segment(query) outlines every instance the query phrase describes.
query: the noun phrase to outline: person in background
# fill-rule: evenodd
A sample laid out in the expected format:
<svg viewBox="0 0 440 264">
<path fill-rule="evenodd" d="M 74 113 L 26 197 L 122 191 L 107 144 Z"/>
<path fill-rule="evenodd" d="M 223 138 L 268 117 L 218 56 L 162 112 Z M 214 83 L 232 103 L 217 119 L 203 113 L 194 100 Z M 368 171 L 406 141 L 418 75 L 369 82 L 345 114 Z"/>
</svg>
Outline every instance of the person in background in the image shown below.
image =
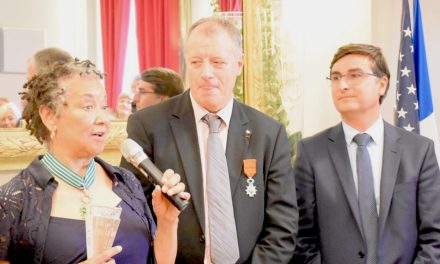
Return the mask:
<svg viewBox="0 0 440 264">
<path fill-rule="evenodd" d="M 333 264 L 350 263 L 385 264 L 440 263 L 440 173 L 432 141 L 424 137 L 393 126 L 383 120 L 380 107 L 389 87 L 390 75 L 386 61 L 380 48 L 365 44 L 349 44 L 339 48 L 331 61 L 329 77 L 334 105 L 340 114 L 342 122 L 311 137 L 301 140 L 297 146 L 297 155 L 294 167 L 300 216 L 297 248 L 292 263 L 322 263 Z"/>
<path fill-rule="evenodd" d="M 6 97 L 2 97 L 4 96 L 0 97 L 0 107 L 5 104 L 9 102 L 9 99 Z"/>
<path fill-rule="evenodd" d="M 102 75 L 90 61 L 75 61 L 62 64 L 56 64 L 42 73 L 38 74 L 25 84 L 29 92 L 28 101 L 24 116 L 30 133 L 47 146 L 48 151 L 45 155 L 36 157 L 30 165 L 7 183 L 0 187 L 0 263 L 52 263 L 56 264 L 77 263 L 89 264 L 100 263 L 167 263 L 174 263 L 177 249 L 177 232 L 179 211 L 164 197 L 163 192 L 172 195 L 176 194 L 185 199 L 189 199 L 179 175 L 170 170 L 165 171 L 162 179 L 164 184 L 161 189 L 158 185 L 153 192 L 153 208 L 157 217 L 157 229 L 146 201 L 139 182 L 131 172 L 108 164 L 97 156 L 102 154 L 110 126 L 106 113 L 107 103 L 106 91 L 101 83 Z M 89 205 L 96 205 L 122 208 L 121 219 L 116 235 L 113 247 L 93 256 L 87 256 L 86 249 L 85 217 L 87 217 Z"/>
<path fill-rule="evenodd" d="M 14 128 L 18 126 L 18 122 L 21 118 L 21 112 L 17 106 L 17 105 L 11 102 L 10 102 L 3 104 L 0 108 L 0 128 Z"/>
<path fill-rule="evenodd" d="M 132 97 L 132 98 L 136 95 L 137 91 L 137 87 L 141 79 L 140 75 L 136 75 L 133 80 L 131 84 L 130 89 Z M 134 100 L 132 100 L 131 105 L 132 113 L 136 112 L 137 110 L 136 104 Z"/>
<path fill-rule="evenodd" d="M 73 61 L 74 59 L 69 53 L 61 49 L 53 47 L 49 47 L 51 48 L 46 48 L 38 51 L 28 60 L 27 65 L 27 80 L 29 80 L 35 75 L 41 72 L 45 68 L 50 66 L 56 62 L 59 63 L 64 63 Z M 27 88 L 23 87 L 22 91 L 18 93 L 20 96 L 22 109 L 25 109 L 27 102 L 26 98 L 27 94 Z"/>
<path fill-rule="evenodd" d="M 118 97 L 118 101 L 117 106 L 115 112 L 115 118 L 120 119 L 128 119 L 128 117 L 132 112 L 132 99 L 129 94 L 122 92 Z"/>
<path fill-rule="evenodd" d="M 185 46 L 185 58 L 190 88 L 182 94 L 133 114 L 129 118 L 127 126 L 128 137 L 139 143 L 150 158 L 160 169 L 171 168 L 181 175 L 182 181 L 187 185 L 192 197 L 192 202 L 180 216 L 178 252 L 176 263 L 289 263 L 295 248 L 298 214 L 296 203 L 295 184 L 290 158 L 290 146 L 284 126 L 260 112 L 235 100 L 232 95 L 236 80 L 242 71 L 243 57 L 240 33 L 229 20 L 218 17 L 211 17 L 200 20 L 191 26 Z M 122 158 L 121 165 L 134 171 L 135 169 Z M 145 181 L 146 195 L 150 198 L 151 194 Z"/>
<path fill-rule="evenodd" d="M 157 67 L 159 68 L 152 68 L 145 71 L 141 74 L 141 80 L 137 84 L 133 102 L 135 102 L 137 110 L 138 111 L 150 106 L 161 102 L 167 99 L 182 93 L 184 89 L 183 88 L 183 82 L 179 75 L 171 69 Z"/>
</svg>

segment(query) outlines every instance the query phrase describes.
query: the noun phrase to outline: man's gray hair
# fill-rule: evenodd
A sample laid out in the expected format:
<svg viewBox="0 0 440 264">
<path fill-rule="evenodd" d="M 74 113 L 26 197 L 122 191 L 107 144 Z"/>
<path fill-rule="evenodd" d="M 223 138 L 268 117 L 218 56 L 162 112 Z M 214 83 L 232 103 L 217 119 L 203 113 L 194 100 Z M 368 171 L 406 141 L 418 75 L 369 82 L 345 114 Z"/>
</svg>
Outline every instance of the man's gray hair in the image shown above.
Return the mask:
<svg viewBox="0 0 440 264">
<path fill-rule="evenodd" d="M 208 23 L 213 25 L 209 27 L 204 30 L 205 34 L 210 34 L 216 31 L 217 27 L 219 27 L 227 32 L 240 52 L 241 53 L 243 52 L 242 41 L 242 35 L 240 31 L 227 19 L 223 17 L 217 16 L 213 16 L 209 17 L 203 18 L 195 22 L 190 28 L 188 32 L 187 39 L 187 41 L 189 37 L 194 30 L 195 29 L 199 26 L 203 24 L 207 24 Z"/>
</svg>

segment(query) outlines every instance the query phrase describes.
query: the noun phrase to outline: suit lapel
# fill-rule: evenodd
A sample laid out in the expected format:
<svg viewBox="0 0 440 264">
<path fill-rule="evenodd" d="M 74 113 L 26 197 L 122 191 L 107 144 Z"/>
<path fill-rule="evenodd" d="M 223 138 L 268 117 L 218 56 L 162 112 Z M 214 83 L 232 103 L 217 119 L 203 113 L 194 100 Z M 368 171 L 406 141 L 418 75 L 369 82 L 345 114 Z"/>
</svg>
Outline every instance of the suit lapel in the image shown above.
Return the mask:
<svg viewBox="0 0 440 264">
<path fill-rule="evenodd" d="M 362 228 L 359 209 L 357 196 L 355 186 L 347 149 L 347 145 L 345 139 L 344 134 L 341 123 L 331 129 L 329 135 L 329 139 L 328 150 L 332 161 L 335 167 L 341 184 L 348 202 L 350 208 L 357 224 L 360 232 L 362 235 Z"/>
<path fill-rule="evenodd" d="M 191 199 L 196 211 L 203 233 L 205 228 L 204 210 L 203 180 L 202 175 L 201 164 L 195 119 L 188 91 L 182 95 L 179 101 L 176 101 L 176 105 L 173 111 L 173 116 L 170 121 L 171 128 L 182 163 L 186 178 L 185 179 L 188 186 L 188 190 L 191 194 Z"/>
<path fill-rule="evenodd" d="M 398 143 L 399 136 L 395 128 L 388 123 L 384 122 L 384 138 L 383 159 L 381 179 L 380 196 L 380 202 L 379 225 L 379 235 L 382 233 L 389 211 L 390 206 L 395 184 L 401 155 L 401 151 L 400 147 Z"/>
<path fill-rule="evenodd" d="M 248 145 L 246 141 L 245 134 L 246 128 L 247 130 L 246 124 L 248 123 L 248 119 L 246 115 L 243 110 L 242 106 L 234 100 L 234 103 L 231 117 L 228 131 L 228 135 L 226 151 L 226 155 L 231 188 L 231 193 L 233 197 L 236 189 L 239 178 L 242 174 L 243 159 L 245 158 L 245 152 Z M 247 157 L 250 158 L 256 158 L 254 157 Z"/>
</svg>

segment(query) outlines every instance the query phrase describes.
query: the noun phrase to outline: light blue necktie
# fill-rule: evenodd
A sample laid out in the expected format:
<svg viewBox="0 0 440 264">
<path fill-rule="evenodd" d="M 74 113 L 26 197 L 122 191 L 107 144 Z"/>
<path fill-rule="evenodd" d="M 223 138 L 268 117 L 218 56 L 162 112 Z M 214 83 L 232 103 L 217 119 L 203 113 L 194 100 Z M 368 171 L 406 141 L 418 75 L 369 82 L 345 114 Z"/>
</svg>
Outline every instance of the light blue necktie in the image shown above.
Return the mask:
<svg viewBox="0 0 440 264">
<path fill-rule="evenodd" d="M 371 139 L 371 136 L 365 133 L 355 135 L 353 141 L 358 145 L 357 150 L 356 159 L 358 179 L 358 200 L 364 235 L 367 246 L 367 264 L 375 264 L 377 261 L 377 248 L 378 226 L 378 216 L 376 206 L 373 175 L 370 157 L 367 148 L 367 146 Z"/>
<path fill-rule="evenodd" d="M 212 114 L 208 114 L 202 119 L 209 125 L 209 134 L 207 144 L 207 154 L 206 161 L 207 165 L 206 176 L 206 182 L 208 206 L 208 211 L 210 235 L 210 241 L 211 261 L 216 264 L 221 263 L 228 263 L 226 264 L 236 263 L 239 257 L 239 252 L 236 228 L 232 200 L 227 163 L 225 153 L 219 134 L 219 130 L 221 123 L 221 119 L 216 115 Z"/>
</svg>

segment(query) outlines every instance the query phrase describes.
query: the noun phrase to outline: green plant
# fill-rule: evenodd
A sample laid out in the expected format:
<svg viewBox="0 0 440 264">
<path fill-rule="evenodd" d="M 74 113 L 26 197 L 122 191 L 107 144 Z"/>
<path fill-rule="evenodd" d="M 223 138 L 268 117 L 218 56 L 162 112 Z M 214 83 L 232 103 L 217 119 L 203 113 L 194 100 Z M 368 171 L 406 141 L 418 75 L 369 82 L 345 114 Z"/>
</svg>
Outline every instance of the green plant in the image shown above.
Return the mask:
<svg viewBox="0 0 440 264">
<path fill-rule="evenodd" d="M 260 109 L 264 109 L 264 112 L 288 127 L 289 123 L 287 112 L 283 105 L 282 88 L 287 84 L 283 82 L 283 78 L 280 73 L 281 72 L 283 56 L 281 56 L 280 46 L 281 40 L 279 29 L 280 21 L 276 20 L 280 17 L 276 15 L 280 8 L 279 1 L 269 0 L 261 0 L 261 5 L 259 17 L 261 22 L 261 40 L 263 71 L 262 73 L 264 90 L 259 103 Z M 302 137 L 302 132 L 290 133 L 288 132 L 288 137 L 291 148 L 291 157 L 293 162 L 296 152 L 296 144 Z"/>
</svg>

